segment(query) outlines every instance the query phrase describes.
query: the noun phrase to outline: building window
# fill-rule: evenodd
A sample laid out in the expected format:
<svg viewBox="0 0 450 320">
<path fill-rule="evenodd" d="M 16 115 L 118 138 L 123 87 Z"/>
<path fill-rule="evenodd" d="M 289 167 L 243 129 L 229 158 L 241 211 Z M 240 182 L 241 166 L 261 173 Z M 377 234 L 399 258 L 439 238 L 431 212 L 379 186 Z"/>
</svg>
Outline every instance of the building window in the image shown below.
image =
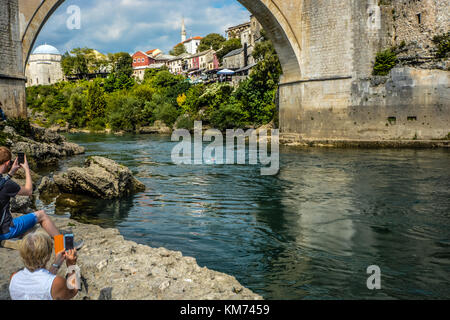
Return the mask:
<svg viewBox="0 0 450 320">
<path fill-rule="evenodd" d="M 422 22 L 422 20 L 421 13 L 417 14 L 418 25 L 419 24 L 423 23 Z"/>
</svg>

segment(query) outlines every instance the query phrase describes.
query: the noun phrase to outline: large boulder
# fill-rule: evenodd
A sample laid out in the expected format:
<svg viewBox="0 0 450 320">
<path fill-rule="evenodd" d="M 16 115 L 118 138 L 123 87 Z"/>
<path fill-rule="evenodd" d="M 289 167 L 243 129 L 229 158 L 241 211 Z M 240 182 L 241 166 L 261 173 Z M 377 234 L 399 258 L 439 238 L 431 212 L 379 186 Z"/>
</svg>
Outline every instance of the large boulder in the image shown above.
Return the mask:
<svg viewBox="0 0 450 320">
<path fill-rule="evenodd" d="M 84 168 L 76 167 L 70 168 L 65 172 L 54 175 L 53 181 L 62 193 L 89 195 L 93 197 L 105 199 L 111 199 L 125 197 L 137 192 L 144 191 L 146 187 L 134 177 L 130 169 L 109 159 L 95 156 L 87 159 Z"/>
<path fill-rule="evenodd" d="M 13 198 L 11 198 L 10 207 L 11 212 L 18 213 L 27 214 L 33 212 L 32 206 L 33 208 L 34 204 L 33 199 L 32 197 L 24 196 L 17 196 Z"/>
</svg>

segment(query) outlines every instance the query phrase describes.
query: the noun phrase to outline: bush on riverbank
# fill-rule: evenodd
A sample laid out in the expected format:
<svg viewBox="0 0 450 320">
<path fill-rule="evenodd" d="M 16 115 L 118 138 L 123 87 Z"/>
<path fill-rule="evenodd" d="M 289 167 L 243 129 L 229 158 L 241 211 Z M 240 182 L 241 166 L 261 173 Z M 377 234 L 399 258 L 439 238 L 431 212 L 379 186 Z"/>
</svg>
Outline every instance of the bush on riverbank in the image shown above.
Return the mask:
<svg viewBox="0 0 450 320">
<path fill-rule="evenodd" d="M 241 82 L 237 88 L 222 83 L 192 85 L 183 76 L 173 75 L 165 68 L 158 70 L 148 69 L 142 84 L 121 80 L 123 75 L 119 72 L 114 73 L 114 83 L 119 85 L 112 85 L 112 77 L 92 81 L 80 80 L 76 82 L 63 82 L 48 86 L 27 87 L 27 105 L 34 111 L 45 117 L 45 121 L 39 124 L 49 127 L 55 125 L 72 128 L 89 128 L 96 131 L 106 129 L 117 131 L 137 132 L 140 127 L 151 126 L 156 121 L 162 121 L 170 127 L 184 128 L 191 129 L 193 122 L 199 120 L 216 128 L 222 129 L 264 125 L 272 121 L 276 111 L 274 98 L 276 93 L 278 81 L 281 74 L 281 67 L 272 45 L 268 40 L 256 46 L 254 56 L 258 63 L 247 80 Z"/>
</svg>

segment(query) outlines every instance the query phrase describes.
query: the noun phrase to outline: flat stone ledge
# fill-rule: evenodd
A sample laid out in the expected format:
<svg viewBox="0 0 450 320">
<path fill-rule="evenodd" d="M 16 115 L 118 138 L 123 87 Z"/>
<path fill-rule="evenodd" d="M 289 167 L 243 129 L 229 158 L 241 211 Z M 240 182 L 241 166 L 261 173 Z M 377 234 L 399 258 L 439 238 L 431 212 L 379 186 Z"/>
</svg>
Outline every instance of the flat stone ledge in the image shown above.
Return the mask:
<svg viewBox="0 0 450 320">
<path fill-rule="evenodd" d="M 332 148 L 350 148 L 373 149 L 391 148 L 402 149 L 425 149 L 446 148 L 450 148 L 450 140 L 357 140 L 311 139 L 302 139 L 292 135 L 280 136 L 280 144 L 288 146 L 291 146 L 307 148 L 311 147 Z"/>
</svg>

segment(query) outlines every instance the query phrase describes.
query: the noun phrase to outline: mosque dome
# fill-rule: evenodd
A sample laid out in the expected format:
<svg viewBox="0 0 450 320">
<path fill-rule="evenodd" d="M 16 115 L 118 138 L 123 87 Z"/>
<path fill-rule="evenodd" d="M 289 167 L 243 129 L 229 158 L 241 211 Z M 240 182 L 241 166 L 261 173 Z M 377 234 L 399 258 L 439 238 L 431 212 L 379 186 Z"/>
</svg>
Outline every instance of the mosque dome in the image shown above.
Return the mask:
<svg viewBox="0 0 450 320">
<path fill-rule="evenodd" d="M 40 46 L 39 46 L 34 50 L 33 54 L 51 54 L 60 55 L 60 52 L 54 47 L 50 45 L 45 44 Z"/>
</svg>

